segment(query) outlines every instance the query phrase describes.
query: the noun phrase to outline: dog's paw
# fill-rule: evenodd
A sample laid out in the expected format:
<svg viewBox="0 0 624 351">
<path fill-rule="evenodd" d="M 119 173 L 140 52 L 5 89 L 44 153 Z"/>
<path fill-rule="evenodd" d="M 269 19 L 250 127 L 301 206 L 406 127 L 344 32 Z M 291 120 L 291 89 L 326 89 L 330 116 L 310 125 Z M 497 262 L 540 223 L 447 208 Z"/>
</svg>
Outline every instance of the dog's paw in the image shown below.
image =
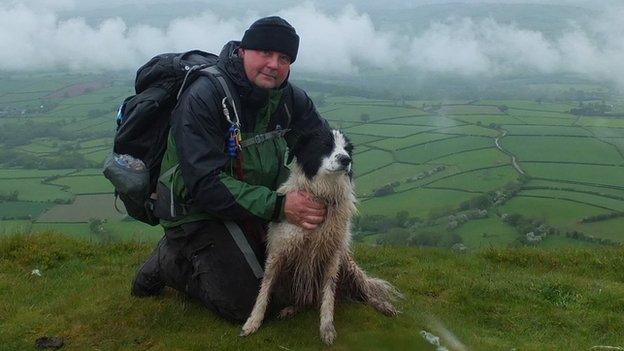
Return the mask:
<svg viewBox="0 0 624 351">
<path fill-rule="evenodd" d="M 282 319 L 287 319 L 293 317 L 298 311 L 298 309 L 294 306 L 290 306 L 283 308 L 279 313 L 279 318 Z"/>
<path fill-rule="evenodd" d="M 320 330 L 320 332 L 321 338 L 326 345 L 331 345 L 335 341 L 337 334 L 334 326 L 333 323 L 326 323 L 325 325 L 321 325 Z"/>
<path fill-rule="evenodd" d="M 372 307 L 376 309 L 379 312 L 385 315 L 390 316 L 397 316 L 399 312 L 398 311 L 394 306 L 393 304 L 387 301 L 371 301 L 371 303 Z"/>
<path fill-rule="evenodd" d="M 255 320 L 250 317 L 243 326 L 240 334 L 239 335 L 244 337 L 249 335 L 257 331 L 261 325 L 261 321 L 259 321 Z"/>
</svg>

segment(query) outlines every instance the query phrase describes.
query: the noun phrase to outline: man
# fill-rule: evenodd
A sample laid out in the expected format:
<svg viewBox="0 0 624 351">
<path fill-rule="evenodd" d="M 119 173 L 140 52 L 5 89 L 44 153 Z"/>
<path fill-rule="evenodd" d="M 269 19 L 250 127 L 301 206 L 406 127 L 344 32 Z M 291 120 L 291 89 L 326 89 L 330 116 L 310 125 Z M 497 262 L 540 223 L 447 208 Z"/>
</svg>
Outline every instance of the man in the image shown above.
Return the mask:
<svg viewBox="0 0 624 351">
<path fill-rule="evenodd" d="M 275 189 L 288 177 L 286 150 L 301 132 L 328 127 L 305 92 L 289 83 L 290 65 L 296 60 L 299 40 L 294 28 L 281 17 L 264 17 L 253 23 L 245 33 L 241 42 L 232 41 L 224 46 L 216 66 L 232 89 L 237 109 L 228 106 L 231 117 L 239 114 L 242 150 L 229 154 L 226 145 L 237 142 L 233 132 L 235 126 L 224 117 L 223 98 L 226 94 L 213 77 L 200 76 L 182 94 L 172 114 L 171 130 L 161 168 L 161 179 L 169 188 L 159 188 L 156 207 L 169 206 L 163 199 L 170 193 L 174 195 L 170 200 L 172 209 L 174 199 L 184 203 L 183 210 L 170 218 L 160 218 L 166 233 L 152 254 L 138 270 L 132 286 L 132 295 L 149 296 L 159 294 L 167 285 L 198 299 L 217 314 L 233 322 L 242 322 L 248 317 L 258 292 L 265 252 L 264 241 L 267 222 L 285 220 L 309 230 L 315 229 L 324 219 L 326 207 L 302 191 L 279 195 Z"/>
</svg>

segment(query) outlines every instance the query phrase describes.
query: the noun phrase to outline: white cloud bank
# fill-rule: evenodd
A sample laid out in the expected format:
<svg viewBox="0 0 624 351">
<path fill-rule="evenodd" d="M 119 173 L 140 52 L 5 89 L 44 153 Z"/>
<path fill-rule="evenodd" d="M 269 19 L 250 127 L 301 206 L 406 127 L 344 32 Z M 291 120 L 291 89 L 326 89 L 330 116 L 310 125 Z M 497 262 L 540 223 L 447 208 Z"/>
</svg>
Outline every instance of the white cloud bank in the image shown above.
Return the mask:
<svg viewBox="0 0 624 351">
<path fill-rule="evenodd" d="M 431 23 L 428 29 L 412 38 L 400 33 L 382 31 L 376 28 L 368 15 L 349 6 L 337 13 L 324 13 L 309 3 L 283 10 L 278 13 L 293 24 L 302 38 L 300 53 L 296 66 L 299 71 L 330 74 L 356 74 L 358 70 L 367 67 L 386 69 L 405 67 L 423 72 L 452 73 L 467 76 L 492 76 L 524 72 L 543 73 L 572 72 L 617 82 L 624 87 L 624 20 L 624 8 L 612 9 L 596 20 L 594 25 L 584 28 L 570 25 L 570 29 L 559 37 L 550 39 L 539 32 L 489 20 L 474 21 L 468 18 L 450 18 L 445 21 Z M 118 18 L 110 18 L 92 27 L 79 17 L 61 21 L 52 7 L 36 7 L 17 4 L 0 6 L 0 70 L 11 71 L 68 68 L 78 70 L 135 69 L 156 53 L 182 51 L 198 48 L 217 53 L 226 41 L 239 38 L 256 16 L 247 15 L 240 18 L 223 18 L 212 12 L 172 20 L 165 29 L 144 25 L 129 26 Z"/>
</svg>

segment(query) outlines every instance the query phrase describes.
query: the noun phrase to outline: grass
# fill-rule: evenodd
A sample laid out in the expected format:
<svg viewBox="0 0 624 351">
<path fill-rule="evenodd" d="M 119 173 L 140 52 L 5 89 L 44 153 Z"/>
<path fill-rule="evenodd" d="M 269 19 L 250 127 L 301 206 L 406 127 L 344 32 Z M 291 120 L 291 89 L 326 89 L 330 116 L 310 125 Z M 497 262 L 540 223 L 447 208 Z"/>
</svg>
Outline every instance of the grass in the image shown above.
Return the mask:
<svg viewBox="0 0 624 351">
<path fill-rule="evenodd" d="M 510 166 L 505 166 L 501 167 L 470 171 L 465 173 L 438 180 L 428 184 L 433 187 L 438 187 L 458 189 L 473 191 L 488 191 L 497 189 L 514 180 L 517 178 L 517 172 Z"/>
<path fill-rule="evenodd" d="M 387 175 L 392 174 L 392 181 L 404 181 L 408 178 L 415 176 L 421 172 L 429 170 L 434 167 L 425 165 L 419 166 L 398 163 L 394 163 L 390 165 L 377 170 L 360 177 L 356 177 L 356 189 L 357 193 L 362 195 L 371 193 L 375 189 L 387 184 L 391 182 Z"/>
<path fill-rule="evenodd" d="M 588 233 L 592 233 L 593 236 L 601 238 L 608 239 L 624 243 L 624 234 L 621 229 L 624 228 L 624 218 L 621 217 L 613 219 L 591 223 L 584 224 L 580 226 L 581 231 Z"/>
<path fill-rule="evenodd" d="M 464 245 L 469 249 L 475 249 L 491 247 L 506 247 L 512 244 L 518 239 L 519 235 L 514 228 L 504 223 L 496 217 L 492 215 L 488 218 L 469 221 L 453 231 L 461 237 Z"/>
<path fill-rule="evenodd" d="M 507 136 L 501 140 L 502 147 L 514 154 L 521 160 L 534 161 L 543 161 L 601 163 L 621 165 L 624 164 L 624 160 L 615 147 L 592 138 L 572 137 L 547 137 L 535 136 L 530 138 L 517 136 Z M 599 160 L 595 155 L 600 155 Z"/>
<path fill-rule="evenodd" d="M 366 144 L 372 142 L 382 139 L 381 137 L 368 135 L 357 134 L 353 134 L 345 131 L 345 133 L 352 143 L 357 147 L 362 144 Z"/>
<path fill-rule="evenodd" d="M 481 100 L 475 104 L 480 105 L 480 104 L 487 105 L 495 105 L 497 106 L 504 105 L 512 109 L 527 109 L 543 111 L 568 112 L 572 108 L 576 107 L 577 105 L 573 103 L 551 103 L 545 102 L 539 103 L 534 101 L 512 100 Z"/>
<path fill-rule="evenodd" d="M 419 114 L 419 111 L 409 108 L 389 106 L 371 106 L 365 105 L 361 106 L 355 105 L 342 105 L 335 110 L 331 110 L 323 114 L 324 117 L 334 120 L 353 121 L 360 121 L 363 114 L 368 114 L 371 121 L 389 118 L 407 116 Z"/>
<path fill-rule="evenodd" d="M 372 198 L 370 200 L 362 201 L 358 208 L 362 214 L 381 214 L 391 217 L 400 211 L 408 211 L 410 215 L 425 218 L 433 210 L 450 207 L 452 208 L 457 207 L 459 203 L 475 196 L 474 194 L 451 190 L 427 189 L 416 188 L 408 191 L 380 197 Z"/>
<path fill-rule="evenodd" d="M 83 151 L 81 152 L 85 157 L 87 159 L 98 163 L 103 164 L 107 156 L 111 153 L 112 147 L 108 147 L 106 146 L 98 150 Z"/>
<path fill-rule="evenodd" d="M 489 125 L 490 123 L 494 123 L 499 125 L 516 124 L 525 124 L 522 121 L 517 119 L 512 116 L 506 115 L 460 115 L 458 116 L 453 116 L 452 118 L 463 123 L 476 124 L 480 123 L 485 126 Z"/>
<path fill-rule="evenodd" d="M 551 199 L 527 197 L 517 196 L 506 203 L 500 210 L 501 213 L 508 213 L 510 214 L 517 213 L 527 217 L 544 220 L 548 223 L 557 227 L 565 229 L 578 229 L 578 221 L 584 217 L 593 216 L 601 214 L 610 213 L 611 211 L 583 204 L 556 199 Z"/>
<path fill-rule="evenodd" d="M 580 127 L 576 126 L 558 126 L 536 125 L 511 125 L 509 126 L 505 126 L 505 129 L 509 131 L 509 136 L 518 135 L 549 135 L 584 136 L 591 136 L 591 133 L 584 129 Z"/>
<path fill-rule="evenodd" d="M 522 162 L 521 165 L 532 177 L 537 177 L 557 181 L 572 181 L 606 185 L 614 187 L 624 191 L 624 185 L 621 180 L 624 179 L 624 167 L 603 166 L 595 165 L 574 164 L 546 163 L 540 163 Z"/>
<path fill-rule="evenodd" d="M 611 127 L 624 128 L 624 119 L 620 118 L 605 118 L 592 116 L 590 117 L 582 117 L 578 122 L 579 125 L 587 126 L 606 127 Z"/>
<path fill-rule="evenodd" d="M 436 163 L 447 165 L 452 165 L 463 171 L 479 168 L 497 166 L 510 163 L 509 156 L 501 152 L 498 149 L 490 148 L 480 150 L 464 152 L 436 159 Z"/>
<path fill-rule="evenodd" d="M 414 145 L 428 143 L 437 140 L 451 138 L 455 136 L 437 133 L 428 132 L 426 133 L 422 133 L 401 138 L 385 138 L 381 140 L 377 141 L 371 143 L 372 146 L 380 148 L 387 150 L 393 151 L 414 146 Z"/>
<path fill-rule="evenodd" d="M 596 126 L 585 127 L 598 137 L 613 138 L 624 138 L 624 129 L 620 128 L 612 128 Z"/>
<path fill-rule="evenodd" d="M 441 114 L 453 115 L 470 114 L 501 114 L 497 107 L 485 106 L 461 105 L 457 105 L 453 106 L 443 106 L 440 110 Z"/>
<path fill-rule="evenodd" d="M 380 150 L 370 150 L 358 154 L 354 156 L 353 168 L 356 175 L 361 175 L 377 169 L 387 165 L 393 163 L 393 159 L 391 153 Z"/>
<path fill-rule="evenodd" d="M 99 174 L 100 175 L 86 176 L 72 176 L 60 178 L 51 182 L 51 183 L 70 187 L 71 192 L 75 194 L 86 193 L 113 193 L 114 189 L 112 185 L 103 175 Z"/>
<path fill-rule="evenodd" d="M 560 115 L 563 117 L 550 116 L 552 117 L 545 117 L 521 116 L 512 114 L 509 116 L 514 118 L 514 119 L 523 122 L 520 124 L 533 125 L 546 125 L 567 126 L 571 126 L 575 120 L 574 116 L 570 115 L 567 117 L 564 115 Z M 517 122 L 512 124 L 518 124 Z"/>
<path fill-rule="evenodd" d="M 561 182 L 537 179 L 533 179 L 525 186 L 532 187 L 547 187 L 560 189 L 590 192 L 596 193 L 602 195 L 614 196 L 624 198 L 624 189 L 620 190 L 611 188 L 604 188 L 592 186 L 577 184 L 563 183 Z"/>
<path fill-rule="evenodd" d="M 71 198 L 71 194 L 61 189 L 61 187 L 43 184 L 41 183 L 42 179 L 3 179 L 0 183 L 0 192 L 9 193 L 14 191 L 18 191 L 18 199 L 22 201 L 52 201 L 56 199 L 67 199 Z"/>
<path fill-rule="evenodd" d="M 16 233 L 26 233 L 30 232 L 33 226 L 30 220 L 0 220 L 0 236 L 5 235 L 12 235 Z"/>
<path fill-rule="evenodd" d="M 455 154 L 459 152 L 489 147 L 493 147 L 494 143 L 493 139 L 485 137 L 462 136 L 457 138 L 434 141 L 414 147 L 401 150 L 396 153 L 397 159 L 402 162 L 411 163 L 420 163 Z"/>
<path fill-rule="evenodd" d="M 569 199 L 589 204 L 606 207 L 614 211 L 624 211 L 624 201 L 591 194 L 582 193 L 570 191 L 543 189 L 537 190 L 526 190 L 522 191 L 522 195 L 532 195 L 556 198 Z"/>
<path fill-rule="evenodd" d="M 30 216 L 31 218 L 35 218 L 43 212 L 53 206 L 49 203 L 31 202 L 24 202 L 18 201 L 16 202 L 0 202 L 0 211 L 1 217 L 10 218 Z"/>
<path fill-rule="evenodd" d="M 411 126 L 401 125 L 379 124 L 364 124 L 346 129 L 346 133 L 354 132 L 353 133 L 377 136 L 386 137 L 403 137 L 427 131 L 433 128 L 428 126 Z"/>
<path fill-rule="evenodd" d="M 436 115 L 432 116 L 417 116 L 403 117 L 387 120 L 385 122 L 394 124 L 417 125 L 424 125 L 440 127 L 449 126 L 453 126 L 458 125 L 462 123 L 454 119 L 448 118 L 443 116 Z"/>
<path fill-rule="evenodd" d="M 38 221 L 49 222 L 85 222 L 92 218 L 118 220 L 125 217 L 125 213 L 121 214 L 114 209 L 114 198 L 112 194 L 100 194 L 98 195 L 77 195 L 72 204 L 63 204 L 55 206 L 38 218 Z M 123 203 L 118 199 L 118 205 L 123 211 Z"/>
<path fill-rule="evenodd" d="M 470 135 L 477 136 L 496 137 L 499 133 L 498 131 L 491 129 L 474 125 L 467 125 L 463 126 L 458 126 L 440 129 L 436 130 L 437 133 L 449 134 L 453 134 Z"/>
<path fill-rule="evenodd" d="M 398 305 L 403 312 L 395 319 L 381 316 L 368 307 L 355 302 L 339 303 L 336 309 L 337 342 L 333 347 L 325 348 L 318 338 L 318 313 L 313 310 L 304 311 L 291 320 L 279 321 L 270 315 L 258 333 L 246 338 L 238 338 L 239 327 L 220 320 L 199 304 L 169 289 L 160 297 L 139 299 L 128 296 L 129 285 L 136 267 L 150 251 L 152 245 L 135 243 L 95 244 L 51 234 L 0 237 L 0 320 L 3 326 L 0 341 L 6 351 L 32 349 L 36 338 L 45 335 L 56 335 L 65 338 L 65 350 L 83 350 L 87 349 L 116 350 L 272 350 L 279 349 L 302 350 L 433 350 L 423 342 L 419 332 L 424 329 L 439 335 L 442 328 L 449 331 L 470 350 L 543 350 L 588 349 L 594 345 L 621 345 L 620 327 L 624 321 L 624 249 L 491 249 L 465 254 L 429 249 L 357 246 L 355 258 L 367 270 L 394 283 L 406 296 Z M 35 267 L 42 271 L 41 278 L 30 274 Z M 442 339 L 442 344 L 448 346 L 448 340 Z"/>
<path fill-rule="evenodd" d="M 26 178 L 33 178 L 31 177 L 41 178 L 49 176 L 62 175 L 66 175 L 74 170 L 69 169 L 59 170 L 44 170 L 28 169 L 14 168 L 12 169 L 6 168 L 4 169 L 0 169 L 0 179 L 3 181 L 7 179 Z"/>
</svg>

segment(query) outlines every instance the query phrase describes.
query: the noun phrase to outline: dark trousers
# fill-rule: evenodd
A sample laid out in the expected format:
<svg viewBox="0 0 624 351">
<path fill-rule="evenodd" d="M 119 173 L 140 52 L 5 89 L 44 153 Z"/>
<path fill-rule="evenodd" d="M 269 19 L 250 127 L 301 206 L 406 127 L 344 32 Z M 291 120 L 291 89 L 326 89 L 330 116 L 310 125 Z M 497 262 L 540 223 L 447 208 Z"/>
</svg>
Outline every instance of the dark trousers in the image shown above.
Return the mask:
<svg viewBox="0 0 624 351">
<path fill-rule="evenodd" d="M 161 275 L 166 285 L 185 293 L 194 298 L 223 318 L 235 323 L 244 322 L 250 314 L 259 290 L 260 279 L 256 277 L 236 243 L 223 223 L 215 221 L 197 221 L 166 230 L 163 240 L 157 249 Z M 260 263 L 264 266 L 265 252 L 262 238 L 263 224 L 243 226 L 249 243 Z"/>
</svg>

